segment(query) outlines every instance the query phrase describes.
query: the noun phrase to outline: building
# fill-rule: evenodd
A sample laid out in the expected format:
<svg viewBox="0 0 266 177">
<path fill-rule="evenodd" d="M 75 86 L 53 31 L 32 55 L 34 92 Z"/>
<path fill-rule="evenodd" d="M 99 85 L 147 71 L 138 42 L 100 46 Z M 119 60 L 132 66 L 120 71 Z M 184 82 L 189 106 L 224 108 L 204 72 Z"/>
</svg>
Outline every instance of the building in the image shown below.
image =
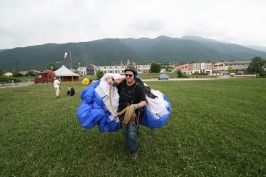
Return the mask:
<svg viewBox="0 0 266 177">
<path fill-rule="evenodd" d="M 175 72 L 176 71 L 180 70 L 183 74 L 191 74 L 190 71 L 190 64 L 182 64 L 184 65 L 180 65 L 175 68 Z"/>
<path fill-rule="evenodd" d="M 97 71 L 97 66 L 90 64 L 86 66 L 86 75 L 96 75 Z"/>
<path fill-rule="evenodd" d="M 99 66 L 98 65 L 97 70 L 99 70 L 103 71 L 104 75 L 106 73 L 111 73 L 124 74 L 124 71 L 127 66 Z M 137 69 L 138 73 L 149 73 L 150 69 L 150 65 L 134 65 Z"/>
<path fill-rule="evenodd" d="M 104 71 L 103 72 L 104 74 L 109 73 L 125 74 L 124 73 L 124 71 L 127 65 L 134 65 L 137 69 L 138 73 L 149 73 L 150 71 L 150 65 L 136 65 L 136 63 L 134 62 L 130 62 L 128 59 L 125 66 L 122 61 L 121 61 L 119 65 L 111 66 L 97 66 L 90 64 L 85 67 L 81 67 L 77 68 L 77 70 L 80 74 L 81 75 L 96 75 L 97 71 L 98 70 Z"/>
<path fill-rule="evenodd" d="M 86 67 L 78 67 L 77 69 L 77 73 L 82 76 L 83 75 L 87 75 L 86 72 L 87 74 L 86 69 Z"/>
<path fill-rule="evenodd" d="M 96 75 L 97 70 L 97 66 L 90 64 L 89 64 L 85 67 L 78 67 L 77 69 L 77 73 L 82 76 L 85 75 Z"/>
<path fill-rule="evenodd" d="M 98 65 L 97 70 L 99 70 L 103 71 L 104 74 L 108 73 L 112 73 L 123 74 L 126 67 L 127 66 L 99 66 Z"/>
<path fill-rule="evenodd" d="M 212 72 L 212 63 L 190 63 L 182 65 L 176 67 L 175 69 L 176 71 L 180 70 L 183 74 L 197 74 L 202 73 L 211 74 Z"/>
<path fill-rule="evenodd" d="M 12 76 L 14 75 L 10 72 L 6 72 L 5 74 L 4 72 L 4 76 Z"/>
<path fill-rule="evenodd" d="M 232 73 L 239 74 L 247 74 L 247 69 L 249 65 L 252 62 L 250 61 L 235 61 L 233 62 L 218 62 L 213 65 L 213 72 L 216 73 L 222 74 L 225 75 L 229 74 L 229 67 L 231 67 Z"/>
</svg>

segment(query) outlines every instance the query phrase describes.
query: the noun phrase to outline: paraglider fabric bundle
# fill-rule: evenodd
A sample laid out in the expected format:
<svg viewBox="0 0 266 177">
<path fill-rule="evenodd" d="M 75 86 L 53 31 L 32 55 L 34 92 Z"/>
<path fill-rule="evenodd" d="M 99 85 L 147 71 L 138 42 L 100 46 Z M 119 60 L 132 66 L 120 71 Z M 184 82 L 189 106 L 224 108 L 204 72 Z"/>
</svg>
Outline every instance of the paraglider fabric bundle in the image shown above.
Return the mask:
<svg viewBox="0 0 266 177">
<path fill-rule="evenodd" d="M 86 129 L 90 130 L 97 124 L 100 132 L 115 132 L 119 130 L 119 119 L 117 115 L 111 110 L 117 110 L 119 97 L 116 86 L 111 88 L 112 95 L 111 96 L 112 105 L 110 105 L 109 91 L 110 87 L 104 78 L 108 77 L 104 75 L 102 79 L 92 83 L 88 86 L 81 92 L 80 97 L 82 101 L 77 110 L 77 114 L 78 120 L 81 126 Z M 148 127 L 152 129 L 159 128 L 165 125 L 170 117 L 171 111 L 171 105 L 169 99 L 163 94 L 160 91 L 151 89 L 151 93 L 157 96 L 156 98 L 153 98 L 146 96 L 147 104 L 144 108 L 144 115 L 141 124 Z"/>
<path fill-rule="evenodd" d="M 85 78 L 82 80 L 82 84 L 85 86 L 87 86 L 93 81 L 89 78 Z"/>
</svg>

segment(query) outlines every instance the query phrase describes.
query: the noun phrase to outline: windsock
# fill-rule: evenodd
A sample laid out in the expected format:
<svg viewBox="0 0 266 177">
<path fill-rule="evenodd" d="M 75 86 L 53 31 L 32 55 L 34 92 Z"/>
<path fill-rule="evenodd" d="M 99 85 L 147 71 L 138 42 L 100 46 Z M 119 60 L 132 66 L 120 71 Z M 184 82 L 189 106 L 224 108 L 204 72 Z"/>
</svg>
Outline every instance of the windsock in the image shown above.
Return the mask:
<svg viewBox="0 0 266 177">
<path fill-rule="evenodd" d="M 68 52 L 65 52 L 64 57 L 64 61 L 66 61 L 67 53 Z"/>
</svg>

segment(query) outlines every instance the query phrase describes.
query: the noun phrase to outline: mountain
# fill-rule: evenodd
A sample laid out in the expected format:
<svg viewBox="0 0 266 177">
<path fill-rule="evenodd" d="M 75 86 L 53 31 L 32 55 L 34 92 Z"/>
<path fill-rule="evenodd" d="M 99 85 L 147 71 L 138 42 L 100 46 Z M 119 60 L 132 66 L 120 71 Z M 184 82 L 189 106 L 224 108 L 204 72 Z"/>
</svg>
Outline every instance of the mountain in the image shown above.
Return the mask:
<svg viewBox="0 0 266 177">
<path fill-rule="evenodd" d="M 151 62 L 170 63 L 204 62 L 211 62 L 235 60 L 242 61 L 251 59 L 257 56 L 264 58 L 266 58 L 266 52 L 256 50 L 246 47 L 234 44 L 221 42 L 196 36 L 185 36 L 181 38 L 172 38 L 165 36 L 160 36 L 154 39 L 144 38 L 135 39 L 131 38 L 121 39 L 111 39 L 111 38 L 86 42 L 59 44 L 47 44 L 3 50 L 0 53 L 0 68 L 6 71 L 16 71 L 16 65 L 19 71 L 35 69 L 45 69 L 50 64 L 54 64 L 60 66 L 64 64 L 68 68 L 72 67 L 76 69 L 79 65 L 84 66 L 91 64 L 98 66 L 111 65 L 118 65 L 122 60 L 125 64 L 126 60 L 134 61 L 138 64 L 146 64 Z M 68 52 L 67 61 L 63 61 L 64 52 Z M 70 56 L 70 50 L 71 52 L 71 59 Z"/>
<path fill-rule="evenodd" d="M 250 48 L 235 44 L 219 42 L 214 40 L 206 39 L 199 37 L 193 37 L 185 36 L 181 38 L 183 38 L 189 40 L 197 41 L 205 45 L 206 45 L 206 47 L 213 49 L 217 52 L 218 52 L 224 56 L 224 54 L 228 57 L 230 58 L 231 56 L 232 60 L 247 60 L 247 58 L 249 58 L 248 60 L 250 60 L 256 56 L 260 56 L 264 58 L 265 58 L 265 52 L 258 51 Z M 224 60 L 228 60 L 228 58 L 226 59 L 222 59 Z"/>
<path fill-rule="evenodd" d="M 181 39 L 189 40 L 196 41 L 203 43 L 221 43 L 217 41 L 216 40 L 203 38 L 199 36 L 183 36 Z"/>
<path fill-rule="evenodd" d="M 266 52 L 266 47 L 264 46 L 250 45 L 246 46 L 246 47 L 257 50 Z"/>
</svg>

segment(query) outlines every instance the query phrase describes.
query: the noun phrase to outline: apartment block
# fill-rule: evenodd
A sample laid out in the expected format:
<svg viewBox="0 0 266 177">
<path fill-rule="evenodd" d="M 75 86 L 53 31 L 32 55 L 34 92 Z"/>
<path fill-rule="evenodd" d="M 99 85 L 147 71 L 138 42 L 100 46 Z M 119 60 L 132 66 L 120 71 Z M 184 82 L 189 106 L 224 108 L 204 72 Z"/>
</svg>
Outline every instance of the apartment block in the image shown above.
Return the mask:
<svg viewBox="0 0 266 177">
<path fill-rule="evenodd" d="M 208 74 L 212 73 L 212 63 L 189 63 L 187 64 L 181 65 L 176 67 L 175 69 L 176 71 L 180 70 L 182 73 L 187 74 L 195 74 L 204 73 Z"/>
<path fill-rule="evenodd" d="M 252 62 L 250 61 L 236 61 L 234 62 L 218 62 L 213 65 L 213 72 L 216 73 L 229 74 L 229 67 L 231 67 L 232 73 L 239 74 L 247 74 L 247 69 L 249 65 Z"/>
</svg>

